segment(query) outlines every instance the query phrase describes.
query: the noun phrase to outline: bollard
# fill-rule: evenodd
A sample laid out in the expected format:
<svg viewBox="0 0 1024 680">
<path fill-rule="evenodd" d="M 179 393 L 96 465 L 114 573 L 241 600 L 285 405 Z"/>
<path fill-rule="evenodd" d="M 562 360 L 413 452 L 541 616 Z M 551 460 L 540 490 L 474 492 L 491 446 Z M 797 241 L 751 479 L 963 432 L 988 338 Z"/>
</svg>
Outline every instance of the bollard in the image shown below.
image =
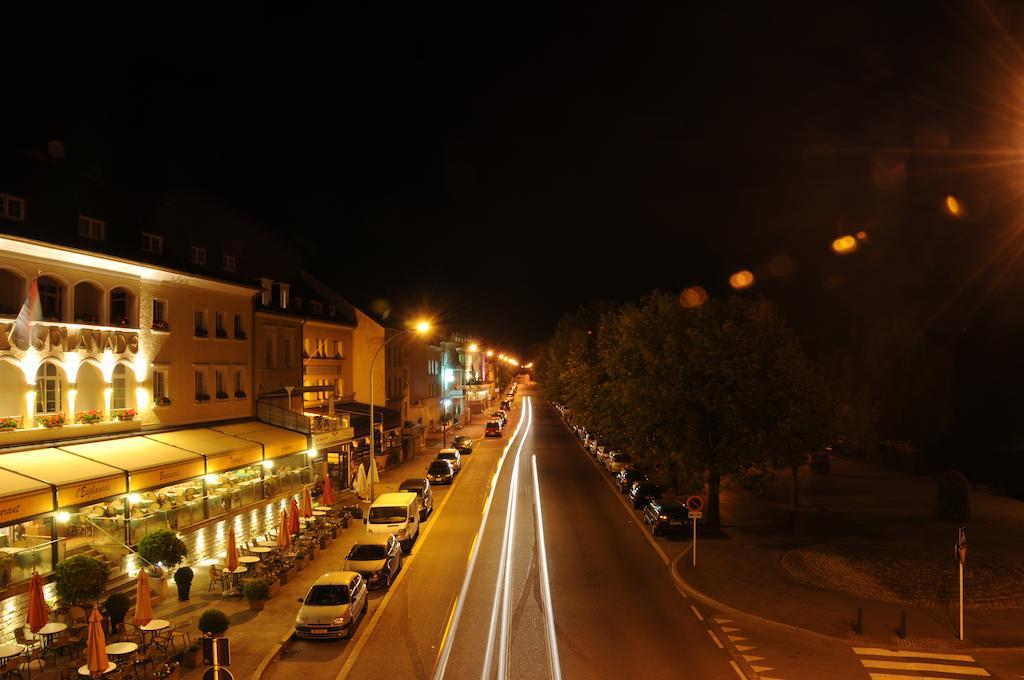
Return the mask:
<svg viewBox="0 0 1024 680">
<path fill-rule="evenodd" d="M 906 612 L 901 610 L 900 623 L 897 636 L 901 639 L 906 639 Z"/>
<path fill-rule="evenodd" d="M 857 617 L 855 627 L 855 632 L 858 634 L 863 634 L 863 611 L 862 606 L 858 606 L 857 611 Z"/>
</svg>

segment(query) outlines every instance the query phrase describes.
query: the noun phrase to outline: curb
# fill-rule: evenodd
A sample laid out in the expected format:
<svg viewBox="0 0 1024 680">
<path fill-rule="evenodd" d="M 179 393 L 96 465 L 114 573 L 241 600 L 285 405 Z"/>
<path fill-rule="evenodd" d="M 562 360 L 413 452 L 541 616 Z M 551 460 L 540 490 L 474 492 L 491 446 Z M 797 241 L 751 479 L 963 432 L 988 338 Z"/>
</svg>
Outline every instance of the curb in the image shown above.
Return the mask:
<svg viewBox="0 0 1024 680">
<path fill-rule="evenodd" d="M 252 676 L 254 680 L 259 680 L 272 663 L 276 662 L 285 648 L 293 638 L 294 633 L 290 630 L 287 635 L 274 645 L 270 652 L 263 658 L 255 670 Z"/>
</svg>

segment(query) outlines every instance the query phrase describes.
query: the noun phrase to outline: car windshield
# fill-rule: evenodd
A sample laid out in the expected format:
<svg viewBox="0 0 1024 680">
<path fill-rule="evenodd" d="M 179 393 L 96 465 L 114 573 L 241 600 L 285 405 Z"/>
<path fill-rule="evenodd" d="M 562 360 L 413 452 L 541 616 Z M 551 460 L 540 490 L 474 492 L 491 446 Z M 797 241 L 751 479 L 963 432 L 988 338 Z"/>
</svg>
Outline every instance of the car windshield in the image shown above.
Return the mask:
<svg viewBox="0 0 1024 680">
<path fill-rule="evenodd" d="M 396 507 L 380 506 L 370 508 L 369 517 L 369 522 L 375 524 L 385 524 L 389 523 L 402 522 L 406 520 L 406 509 L 403 507 Z"/>
<path fill-rule="evenodd" d="M 454 460 L 456 456 L 454 453 L 445 452 L 441 452 L 436 455 L 438 459 L 450 460 Z"/>
<path fill-rule="evenodd" d="M 419 496 L 421 496 L 423 492 L 423 487 L 418 485 L 408 485 L 404 484 L 399 487 L 400 491 L 415 493 Z"/>
<path fill-rule="evenodd" d="M 469 437 L 463 436 L 459 436 L 455 438 L 455 443 L 460 444 L 464 444 L 469 442 L 470 441 Z"/>
<path fill-rule="evenodd" d="M 495 428 L 499 427 L 499 423 L 496 421 L 490 421 L 487 423 L 487 427 L 491 428 Z"/>
<path fill-rule="evenodd" d="M 448 473 L 450 469 L 447 463 L 439 461 L 431 464 L 428 471 L 432 474 L 444 474 Z"/>
<path fill-rule="evenodd" d="M 356 544 L 351 550 L 348 557 L 353 560 L 377 560 L 386 558 L 386 551 L 385 546 L 377 544 L 368 544 L 360 545 Z"/>
<path fill-rule="evenodd" d="M 347 585 L 314 585 L 310 590 L 305 599 L 303 604 L 314 606 L 332 606 L 349 604 L 349 591 Z"/>
</svg>

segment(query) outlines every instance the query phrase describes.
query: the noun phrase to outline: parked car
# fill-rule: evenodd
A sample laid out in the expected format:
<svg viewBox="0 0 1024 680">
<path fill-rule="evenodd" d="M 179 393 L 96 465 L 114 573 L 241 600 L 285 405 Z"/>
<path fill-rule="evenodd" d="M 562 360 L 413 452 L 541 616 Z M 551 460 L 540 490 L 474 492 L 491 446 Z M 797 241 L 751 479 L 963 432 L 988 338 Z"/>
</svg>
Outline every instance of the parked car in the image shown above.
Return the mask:
<svg viewBox="0 0 1024 680">
<path fill-rule="evenodd" d="M 471 436 L 463 435 L 458 435 L 453 440 L 452 445 L 462 456 L 472 453 L 474 445 L 474 441 Z"/>
<path fill-rule="evenodd" d="M 404 551 L 408 553 L 419 534 L 420 509 L 418 496 L 414 493 L 402 492 L 384 493 L 376 499 L 370 507 L 367 515 L 364 519 L 367 533 L 386 534 L 394 534 L 402 545 Z"/>
<path fill-rule="evenodd" d="M 456 474 L 461 471 L 461 456 L 458 450 L 454 448 L 445 448 L 440 450 L 436 456 L 435 460 L 447 460 L 452 463 L 452 466 Z"/>
<path fill-rule="evenodd" d="M 364 579 L 369 589 L 380 587 L 389 587 L 401 568 L 402 564 L 402 550 L 395 536 L 390 534 L 364 534 L 358 538 L 346 557 L 343 570 L 358 572 Z"/>
<path fill-rule="evenodd" d="M 366 612 L 368 596 L 365 581 L 359 573 L 351 571 L 327 572 L 319 577 L 304 597 L 298 599 L 302 605 L 295 620 L 295 635 L 300 638 L 350 637 L 360 617 Z"/>
<path fill-rule="evenodd" d="M 506 399 L 501 402 L 500 406 L 500 410 L 508 412 L 511 408 L 511 399 Z"/>
<path fill-rule="evenodd" d="M 455 473 L 452 465 L 449 461 L 436 459 L 431 462 L 426 471 L 428 480 L 433 484 L 451 484 L 454 480 Z"/>
<path fill-rule="evenodd" d="M 643 481 L 648 481 L 647 473 L 638 468 L 628 468 L 619 472 L 616 476 L 616 485 L 620 493 L 625 494 L 630 490 L 634 482 Z"/>
<path fill-rule="evenodd" d="M 663 533 L 672 532 L 685 532 L 689 525 L 688 510 L 684 502 L 672 499 L 653 499 L 645 506 L 643 516 L 644 522 L 650 525 L 652 534 L 656 536 Z"/>
<path fill-rule="evenodd" d="M 628 498 L 631 504 L 634 509 L 642 509 L 649 501 L 661 498 L 661 494 L 660 487 L 655 483 L 648 481 L 639 481 L 634 483 L 628 494 Z"/>
<path fill-rule="evenodd" d="M 607 457 L 606 462 L 606 467 L 613 475 L 632 466 L 632 459 L 629 454 L 617 451 L 612 451 Z"/>
<path fill-rule="evenodd" d="M 430 481 L 425 478 L 411 478 L 403 481 L 399 487 L 399 491 L 405 492 L 416 493 L 420 502 L 420 517 L 421 521 L 426 519 L 432 512 L 433 508 L 432 499 L 432 491 Z"/>
<path fill-rule="evenodd" d="M 485 437 L 501 437 L 503 434 L 503 430 L 501 422 L 497 420 L 489 420 L 485 427 Z"/>
<path fill-rule="evenodd" d="M 594 448 L 594 454 L 598 464 L 607 469 L 607 463 L 612 451 L 612 449 L 606 445 L 596 445 Z"/>
<path fill-rule="evenodd" d="M 498 410 L 489 415 L 491 418 L 500 421 L 503 427 L 507 424 L 507 414 L 500 410 Z"/>
</svg>

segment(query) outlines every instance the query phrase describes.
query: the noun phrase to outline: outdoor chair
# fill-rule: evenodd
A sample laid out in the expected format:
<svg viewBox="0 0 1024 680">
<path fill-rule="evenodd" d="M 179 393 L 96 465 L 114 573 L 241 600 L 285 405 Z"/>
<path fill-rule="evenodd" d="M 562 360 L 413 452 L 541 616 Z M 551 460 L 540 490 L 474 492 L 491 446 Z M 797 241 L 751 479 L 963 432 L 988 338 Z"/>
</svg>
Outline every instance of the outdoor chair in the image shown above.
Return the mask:
<svg viewBox="0 0 1024 680">
<path fill-rule="evenodd" d="M 15 656 L 7 661 L 0 669 L 0 678 L 6 679 L 16 677 L 20 679 L 23 677 L 20 667 L 23 657 L 19 656 Z"/>
<path fill-rule="evenodd" d="M 52 655 L 51 663 L 56 665 L 58 655 L 62 656 L 67 653 L 73 653 L 73 648 L 78 642 L 78 638 L 70 634 L 69 630 L 65 630 L 56 637 L 44 650 L 44 655 Z"/>
<path fill-rule="evenodd" d="M 207 591 L 211 591 L 214 589 L 214 585 L 219 583 L 221 591 L 225 590 L 225 573 L 214 565 L 210 565 L 209 568 L 210 583 Z"/>
<path fill-rule="evenodd" d="M 192 644 L 191 633 L 192 620 L 187 620 L 175 624 L 171 630 L 171 634 L 172 646 L 176 647 L 173 641 L 177 638 L 181 639 L 182 645 L 182 649 L 185 649 Z"/>
<path fill-rule="evenodd" d="M 15 639 L 17 643 L 25 646 L 29 649 L 40 646 L 40 638 L 33 636 L 30 638 L 25 628 L 16 628 L 14 632 L 15 634 Z"/>
<path fill-rule="evenodd" d="M 165 655 L 170 654 L 169 650 L 173 649 L 173 640 L 171 635 L 172 629 L 166 629 L 162 631 L 154 632 L 151 639 L 151 646 L 155 646 L 159 651 Z"/>
<path fill-rule="evenodd" d="M 30 678 L 33 670 L 39 672 L 44 668 L 46 664 L 43 658 L 43 650 L 36 648 L 28 655 L 22 658 L 19 666 L 19 670 L 26 673 L 27 677 Z"/>
<path fill-rule="evenodd" d="M 144 680 L 144 678 L 148 678 L 155 667 L 154 661 L 148 653 L 140 650 L 136 652 L 130 661 L 131 668 L 135 676 L 136 680 Z"/>
<path fill-rule="evenodd" d="M 123 624 L 125 640 L 141 645 L 141 632 L 135 624 L 126 619 Z M 134 611 L 132 617 L 134 619 Z"/>
<path fill-rule="evenodd" d="M 88 620 L 84 609 L 77 606 L 73 606 L 68 609 L 69 627 L 73 632 L 88 628 Z"/>
</svg>

